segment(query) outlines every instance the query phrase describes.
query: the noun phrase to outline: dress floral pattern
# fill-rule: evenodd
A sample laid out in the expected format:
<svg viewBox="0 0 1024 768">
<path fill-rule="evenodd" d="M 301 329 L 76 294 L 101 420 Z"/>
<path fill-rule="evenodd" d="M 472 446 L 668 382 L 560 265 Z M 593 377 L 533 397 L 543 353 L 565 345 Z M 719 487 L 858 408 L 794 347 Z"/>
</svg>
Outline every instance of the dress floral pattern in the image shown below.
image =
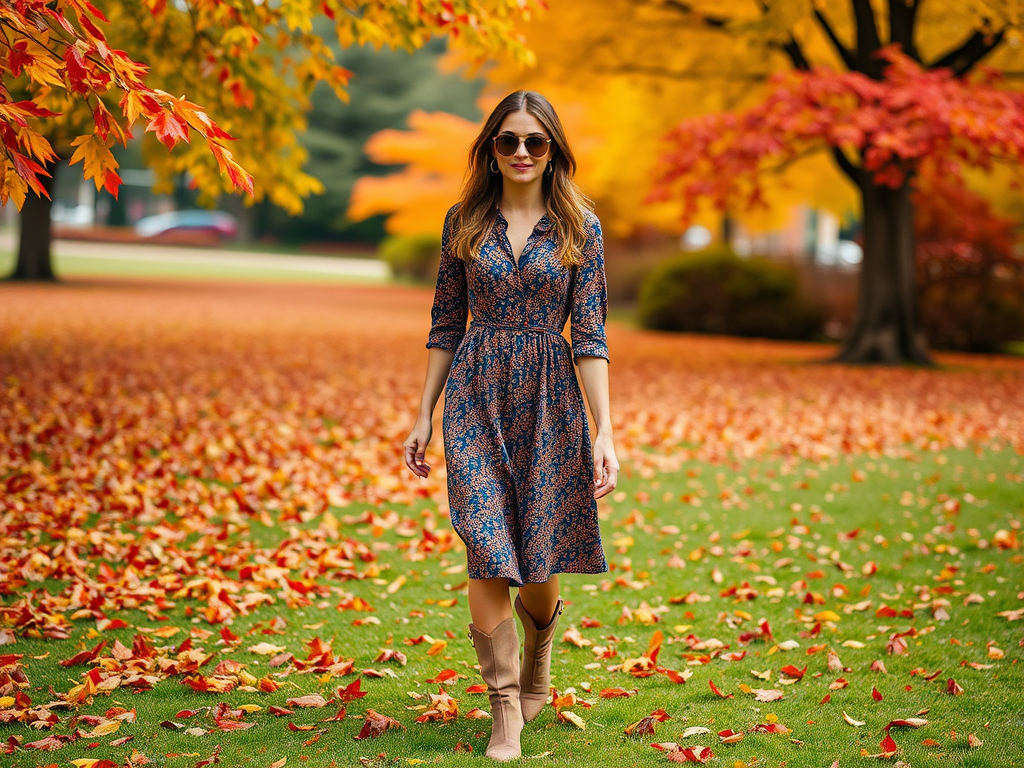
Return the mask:
<svg viewBox="0 0 1024 768">
<path fill-rule="evenodd" d="M 608 570 L 600 536 L 594 490 L 592 450 L 582 394 L 572 367 L 581 355 L 609 358 L 604 327 L 607 303 L 601 225 L 596 217 L 587 213 L 588 236 L 580 265 L 566 269 L 556 255 L 556 231 L 546 215 L 538 221 L 516 265 L 507 234 L 507 220 L 499 213 L 476 258 L 466 263 L 450 252 L 452 209 L 447 213 L 427 346 L 455 350 L 445 390 L 443 431 L 451 523 L 466 545 L 469 578 L 507 577 L 513 586 L 544 582 L 554 573 L 601 573 Z M 571 343 L 561 333 L 569 319 Z"/>
</svg>

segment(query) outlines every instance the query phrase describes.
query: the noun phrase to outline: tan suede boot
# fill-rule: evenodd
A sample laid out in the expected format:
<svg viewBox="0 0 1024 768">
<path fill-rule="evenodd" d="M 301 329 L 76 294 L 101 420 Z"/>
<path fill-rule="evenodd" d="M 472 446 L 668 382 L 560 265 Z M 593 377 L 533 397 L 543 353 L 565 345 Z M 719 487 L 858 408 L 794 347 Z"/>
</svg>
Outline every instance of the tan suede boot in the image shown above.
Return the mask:
<svg viewBox="0 0 1024 768">
<path fill-rule="evenodd" d="M 481 667 L 481 674 L 487 685 L 492 717 L 492 732 L 485 754 L 490 758 L 503 761 L 521 757 L 520 736 L 524 724 L 519 702 L 520 686 L 519 640 L 514 618 L 510 617 L 499 624 L 489 635 L 482 632 L 474 624 L 469 625 L 471 638 Z"/>
<path fill-rule="evenodd" d="M 526 611 L 518 595 L 515 600 L 515 609 L 524 627 L 524 642 L 520 681 L 520 701 L 522 714 L 524 721 L 531 721 L 541 712 L 546 703 L 550 686 L 550 665 L 553 640 L 559 617 L 563 610 L 564 605 L 561 599 L 557 601 L 554 615 L 548 625 L 542 629 L 538 628 L 531 615 Z"/>
</svg>

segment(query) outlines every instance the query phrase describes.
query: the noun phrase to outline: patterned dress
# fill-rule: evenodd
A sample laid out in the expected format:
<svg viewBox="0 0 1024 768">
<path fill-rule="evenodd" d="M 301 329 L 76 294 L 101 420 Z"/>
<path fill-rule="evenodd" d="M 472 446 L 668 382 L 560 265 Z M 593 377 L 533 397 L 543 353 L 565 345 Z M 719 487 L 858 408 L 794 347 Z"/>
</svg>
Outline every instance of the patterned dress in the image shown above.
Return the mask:
<svg viewBox="0 0 1024 768">
<path fill-rule="evenodd" d="M 428 345 L 455 351 L 445 390 L 443 431 L 451 523 L 467 548 L 469 578 L 508 577 L 512 586 L 544 582 L 554 573 L 601 573 L 608 570 L 601 542 L 594 491 L 592 451 L 583 398 L 572 365 L 581 356 L 608 357 L 604 326 L 607 304 L 601 228 L 598 219 L 588 212 L 586 245 L 579 265 L 568 270 L 555 255 L 556 232 L 547 216 L 542 217 L 529 237 L 517 266 L 507 236 L 507 220 L 499 213 L 476 258 L 466 263 L 451 253 L 451 209 L 446 216 Z M 571 318 L 571 345 L 561 334 L 567 320 Z"/>
</svg>

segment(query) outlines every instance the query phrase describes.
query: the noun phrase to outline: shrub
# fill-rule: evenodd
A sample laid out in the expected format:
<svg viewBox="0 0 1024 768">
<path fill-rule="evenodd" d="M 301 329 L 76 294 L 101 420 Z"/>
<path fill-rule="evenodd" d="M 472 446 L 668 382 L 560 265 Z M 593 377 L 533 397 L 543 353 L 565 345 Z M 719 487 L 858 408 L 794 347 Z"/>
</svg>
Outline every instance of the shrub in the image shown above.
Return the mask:
<svg viewBox="0 0 1024 768">
<path fill-rule="evenodd" d="M 641 326 L 660 330 L 698 332 L 783 339 L 809 339 L 819 334 L 824 318 L 823 312 L 802 298 L 796 273 L 790 266 L 762 258 L 740 258 L 730 251 L 719 248 L 680 255 L 664 262 L 648 274 L 641 288 L 638 311 Z"/>
<path fill-rule="evenodd" d="M 436 278 L 440 257 L 441 243 L 438 237 L 430 235 L 419 235 L 415 236 L 394 236 L 386 238 L 381 242 L 379 249 L 379 257 L 389 265 L 396 276 L 410 278 L 417 281 L 433 282 Z"/>
<path fill-rule="evenodd" d="M 930 343 L 939 348 L 984 352 L 998 351 L 1006 342 L 1024 339 L 1024 258 L 1020 255 L 1021 239 L 1014 220 L 998 215 L 984 198 L 963 187 L 933 180 L 927 194 L 918 194 L 916 201 L 917 275 L 922 323 Z"/>
</svg>

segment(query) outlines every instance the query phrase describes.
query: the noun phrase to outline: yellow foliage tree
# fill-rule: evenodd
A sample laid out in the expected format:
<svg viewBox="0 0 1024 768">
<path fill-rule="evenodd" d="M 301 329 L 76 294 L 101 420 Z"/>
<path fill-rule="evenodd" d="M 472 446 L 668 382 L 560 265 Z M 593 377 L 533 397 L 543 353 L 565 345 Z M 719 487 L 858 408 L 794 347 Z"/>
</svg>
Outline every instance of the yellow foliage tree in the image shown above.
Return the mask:
<svg viewBox="0 0 1024 768">
<path fill-rule="evenodd" d="M 876 81 L 884 81 L 886 62 L 880 54 L 894 44 L 923 70 L 948 69 L 955 77 L 968 79 L 980 64 L 1019 75 L 1024 59 L 1021 32 L 1024 15 L 1023 0 L 849 0 L 840 4 L 814 0 L 603 0 L 600 4 L 578 0 L 552 0 L 547 11 L 520 26 L 538 64 L 528 71 L 508 62 L 489 71 L 488 80 L 497 93 L 524 86 L 547 94 L 561 111 L 582 113 L 571 134 L 587 146 L 583 186 L 598 202 L 612 232 L 624 233 L 637 224 L 652 221 L 666 227 L 678 226 L 682 207 L 669 200 L 654 209 L 646 201 L 667 146 L 663 137 L 687 118 L 752 108 L 774 90 L 773 74 L 822 68 L 859 73 Z M 910 187 L 899 192 L 900 205 L 879 205 L 883 192 L 865 174 L 861 150 L 821 145 L 780 165 L 763 167 L 773 178 L 761 182 L 770 213 L 759 212 L 762 225 L 779 219 L 795 200 L 809 200 L 843 213 L 859 206 L 873 217 L 861 280 L 857 319 L 845 342 L 842 359 L 928 362 L 929 358 L 916 318 L 912 239 L 905 236 L 912 225 L 912 207 L 905 201 Z M 716 213 L 709 205 L 698 211 L 697 220 L 711 220 Z M 985 176 L 991 192 L 1001 188 L 1003 177 Z M 741 216 L 746 210 L 738 207 L 728 213 Z"/>
<path fill-rule="evenodd" d="M 535 0 L 325 0 L 314 5 L 307 0 L 190 0 L 186 3 L 146 0 L 29 0 L 0 9 L 7 51 L 0 59 L 0 132 L 6 152 L 0 159 L 0 196 L 22 207 L 22 237 L 15 277 L 51 280 L 49 187 L 58 156 L 84 161 L 86 176 L 115 195 L 120 181 L 111 149 L 115 141 L 125 144 L 134 125 L 144 125 L 143 155 L 157 173 L 157 191 L 170 189 L 174 175 L 188 170 L 203 201 L 211 202 L 220 194 L 240 189 L 250 192 L 249 203 L 267 198 L 290 211 L 301 211 L 303 198 L 321 189 L 319 182 L 302 169 L 307 155 L 296 139 L 315 83 L 326 82 L 344 100 L 349 72 L 336 64 L 326 37 L 333 37 L 344 46 L 366 44 L 411 49 L 438 35 L 448 35 L 455 48 L 474 58 L 497 53 L 525 63 L 533 59 L 513 25 L 531 12 Z M 191 144 L 188 139 L 197 133 L 207 141 Z M 37 193 L 25 196 L 26 186 Z"/>
</svg>

